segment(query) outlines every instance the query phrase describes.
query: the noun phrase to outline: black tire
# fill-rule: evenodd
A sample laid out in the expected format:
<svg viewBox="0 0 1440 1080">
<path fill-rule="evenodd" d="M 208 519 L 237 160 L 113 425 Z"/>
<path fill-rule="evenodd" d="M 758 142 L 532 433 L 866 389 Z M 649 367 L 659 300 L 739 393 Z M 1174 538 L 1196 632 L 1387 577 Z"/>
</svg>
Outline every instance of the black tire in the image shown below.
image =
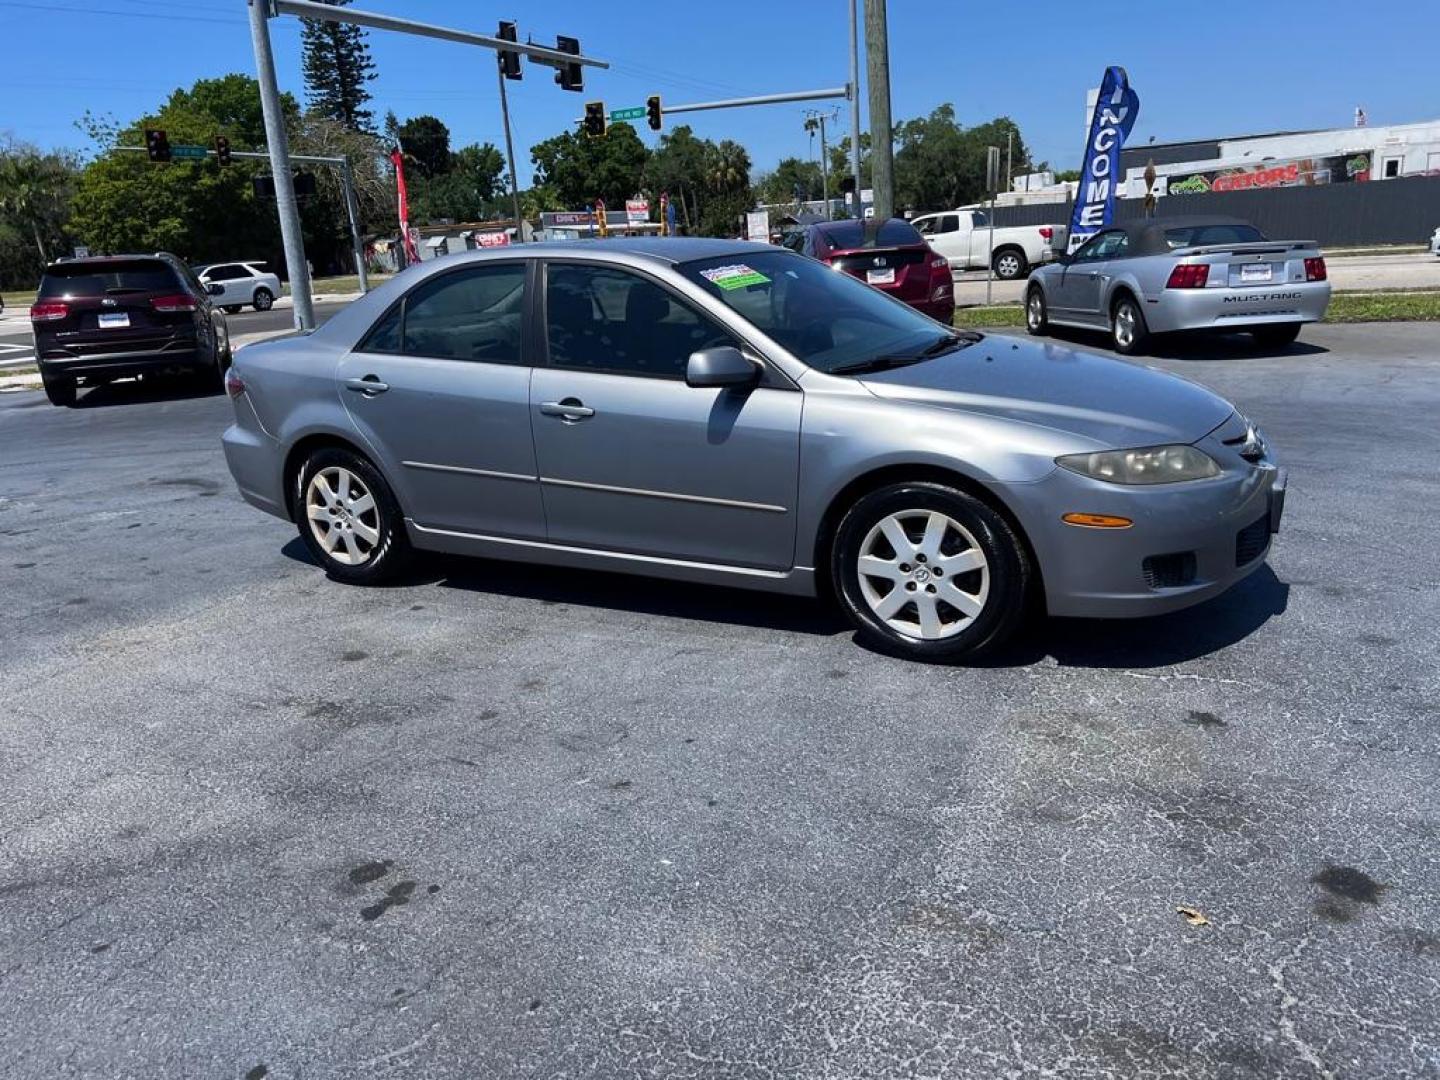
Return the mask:
<svg viewBox="0 0 1440 1080">
<path fill-rule="evenodd" d="M 1115 351 L 1125 356 L 1141 354 L 1148 342 L 1150 335 L 1143 311 L 1138 301 L 1129 292 L 1123 292 L 1114 300 L 1111 310 L 1111 338 Z M 1128 327 L 1125 322 L 1127 310 L 1131 321 Z"/>
<path fill-rule="evenodd" d="M 912 482 L 888 486 L 861 497 L 845 514 L 838 527 L 829 560 L 834 595 L 864 642 L 882 652 L 912 660 L 945 663 L 975 658 L 1001 644 L 1024 620 L 1033 574 L 1025 546 L 1005 517 L 981 500 L 959 489 L 935 482 Z M 945 534 L 952 554 L 967 551 L 971 538 L 985 559 L 985 570 L 962 571 L 954 580 L 965 579 L 964 592 L 979 587 L 982 575 L 988 571 L 988 591 L 978 612 L 951 635 L 932 639 L 921 637 L 919 607 L 914 608 L 915 635 L 890 626 L 871 606 L 860 580 L 859 563 L 868 538 L 891 515 L 917 515 L 922 525 L 927 512 L 939 511 L 970 534 L 967 539 L 952 531 Z M 892 587 L 918 596 L 920 588 L 932 593 L 944 580 L 932 572 L 939 559 L 924 567 L 914 565 L 913 580 L 897 581 Z M 903 554 L 890 547 L 898 568 L 909 566 Z M 958 608 L 951 607 L 948 618 L 962 615 Z"/>
<path fill-rule="evenodd" d="M 243 309 L 243 305 L 233 304 L 223 305 L 223 311 L 227 314 L 233 315 L 240 313 Z"/>
<path fill-rule="evenodd" d="M 348 584 L 375 585 L 392 580 L 404 571 L 412 555 L 400 508 L 387 482 L 370 461 L 352 451 L 336 447 L 322 448 L 309 456 L 297 472 L 293 492 L 293 515 L 302 540 L 312 555 L 331 578 Z M 319 539 L 317 530 L 329 535 L 331 529 L 343 526 L 343 518 L 333 517 L 312 528 L 308 507 L 311 482 L 316 476 L 331 470 L 344 470 L 361 483 L 374 500 L 374 512 L 365 511 L 355 515 L 361 523 L 374 530 L 378 536 L 374 544 L 369 544 L 357 535 L 354 545 L 367 556 L 359 563 L 346 562 L 331 553 Z M 330 491 L 338 496 L 338 482 Z M 337 540 L 337 549 L 346 546 Z M 344 528 L 337 535 L 343 540 Z M 349 557 L 343 549 L 340 556 Z"/>
<path fill-rule="evenodd" d="M 274 297 L 272 293 L 266 288 L 261 287 L 256 289 L 253 295 L 253 306 L 256 311 L 269 311 L 273 305 Z"/>
<path fill-rule="evenodd" d="M 1036 336 L 1044 336 L 1049 333 L 1048 322 L 1048 311 L 1043 290 L 1037 285 L 1032 285 L 1027 292 L 1026 301 L 1026 323 L 1029 334 Z"/>
<path fill-rule="evenodd" d="M 995 252 L 992 259 L 992 265 L 995 275 L 1002 280 L 1014 280 L 1024 277 L 1028 271 L 1028 261 L 1023 251 L 1017 248 L 1003 248 Z"/>
<path fill-rule="evenodd" d="M 73 407 L 76 401 L 77 391 L 76 380 L 72 377 L 53 375 L 42 370 L 41 374 L 43 386 L 48 399 L 52 405 L 63 407 Z"/>
<path fill-rule="evenodd" d="M 1250 332 L 1257 345 L 1267 348 L 1280 348 L 1293 343 L 1298 337 L 1301 327 L 1300 323 L 1286 323 L 1255 327 Z"/>
</svg>

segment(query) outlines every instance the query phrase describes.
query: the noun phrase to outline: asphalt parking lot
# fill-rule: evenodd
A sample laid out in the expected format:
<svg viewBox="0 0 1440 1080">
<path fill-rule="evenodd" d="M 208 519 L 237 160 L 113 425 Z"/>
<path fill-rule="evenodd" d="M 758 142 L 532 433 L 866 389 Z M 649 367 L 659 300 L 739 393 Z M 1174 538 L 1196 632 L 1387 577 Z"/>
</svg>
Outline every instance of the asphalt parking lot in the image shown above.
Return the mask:
<svg viewBox="0 0 1440 1080">
<path fill-rule="evenodd" d="M 1287 518 L 1267 567 L 1207 606 L 1143 622 L 1048 621 L 984 668 L 921 667 L 865 652 L 820 604 L 597 574 L 441 559 L 401 587 L 363 591 L 326 582 L 289 528 L 239 502 L 217 442 L 230 403 L 182 385 L 114 384 L 61 411 L 33 392 L 0 396 L 0 982 L 4 1076 L 287 1077 L 1412 1077 L 1440 1075 L 1440 556 L 1433 517 L 1440 504 L 1440 349 L 1433 324 L 1315 326 L 1279 356 L 1223 341 L 1169 348 L 1153 363 L 1214 386 L 1260 423 L 1291 471 Z"/>
</svg>

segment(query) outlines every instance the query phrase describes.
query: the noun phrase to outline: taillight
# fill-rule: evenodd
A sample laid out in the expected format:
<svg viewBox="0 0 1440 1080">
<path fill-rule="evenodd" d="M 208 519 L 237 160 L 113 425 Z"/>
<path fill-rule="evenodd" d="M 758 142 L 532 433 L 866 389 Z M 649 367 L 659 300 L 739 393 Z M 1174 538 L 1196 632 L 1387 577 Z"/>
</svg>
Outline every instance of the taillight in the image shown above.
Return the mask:
<svg viewBox="0 0 1440 1080">
<path fill-rule="evenodd" d="M 937 256 L 931 259 L 930 265 L 933 271 L 941 269 L 948 271 L 949 267 L 948 260 L 942 256 Z"/>
<path fill-rule="evenodd" d="M 1323 257 L 1314 257 L 1304 259 L 1306 277 L 1306 281 L 1322 281 L 1327 280 L 1327 270 L 1325 261 Z"/>
<path fill-rule="evenodd" d="M 1209 264 L 1178 264 L 1171 270 L 1166 288 L 1179 289 L 1204 288 L 1207 284 L 1210 268 Z"/>
<path fill-rule="evenodd" d="M 242 378 L 232 365 L 226 372 L 224 383 L 227 394 L 232 398 L 237 398 L 245 392 L 245 385 Z"/>
<path fill-rule="evenodd" d="M 1050 242 L 1053 238 L 1053 228 L 1049 226 L 1043 226 L 1039 228 L 1039 234 L 1045 242 Z"/>
<path fill-rule="evenodd" d="M 40 302 L 30 306 L 30 317 L 33 322 L 45 322 L 65 319 L 69 314 L 68 304 L 63 302 Z"/>
<path fill-rule="evenodd" d="M 194 298 L 185 294 L 177 294 L 173 295 L 164 295 L 151 298 L 150 303 L 155 312 L 166 313 L 191 312 L 196 310 L 198 305 Z"/>
</svg>

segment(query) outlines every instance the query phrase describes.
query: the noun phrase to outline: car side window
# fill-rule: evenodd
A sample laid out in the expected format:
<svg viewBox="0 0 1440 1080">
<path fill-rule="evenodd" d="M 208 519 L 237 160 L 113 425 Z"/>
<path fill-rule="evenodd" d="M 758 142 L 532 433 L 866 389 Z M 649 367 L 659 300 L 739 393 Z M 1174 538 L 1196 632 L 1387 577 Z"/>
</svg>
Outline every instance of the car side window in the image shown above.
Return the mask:
<svg viewBox="0 0 1440 1080">
<path fill-rule="evenodd" d="M 957 215 L 953 214 L 942 215 L 938 220 L 934 232 L 942 234 L 957 231 L 959 227 L 959 220 Z"/>
<path fill-rule="evenodd" d="M 1128 237 L 1124 232 L 1113 230 L 1100 233 L 1090 239 L 1076 252 L 1073 261 L 1078 262 L 1095 261 L 1121 257 L 1128 247 Z"/>
<path fill-rule="evenodd" d="M 207 274 L 208 280 L 215 282 L 221 282 L 235 279 L 244 276 L 239 267 L 231 265 L 223 265 L 212 268 Z"/>
<path fill-rule="evenodd" d="M 521 333 L 524 320 L 525 266 L 523 262 L 496 263 L 439 275 L 421 284 L 406 297 L 403 307 L 400 350 L 409 355 L 515 365 L 522 364 Z M 367 349 L 382 327 L 377 326 L 366 342 Z"/>
<path fill-rule="evenodd" d="M 555 367 L 656 378 L 683 379 L 690 354 L 698 349 L 737 344 L 733 336 L 661 286 L 635 273 L 607 267 L 553 264 L 546 271 L 546 318 L 550 364 Z"/>
<path fill-rule="evenodd" d="M 371 353 L 400 353 L 404 306 L 403 301 L 393 305 L 387 313 L 374 325 L 355 351 Z"/>
</svg>

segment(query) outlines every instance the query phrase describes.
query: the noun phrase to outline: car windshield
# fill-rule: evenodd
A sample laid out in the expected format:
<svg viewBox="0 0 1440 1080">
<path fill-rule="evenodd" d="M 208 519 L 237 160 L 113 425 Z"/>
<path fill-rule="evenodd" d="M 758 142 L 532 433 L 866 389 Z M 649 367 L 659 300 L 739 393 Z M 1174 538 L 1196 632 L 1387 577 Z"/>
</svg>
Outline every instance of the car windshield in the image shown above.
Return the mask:
<svg viewBox="0 0 1440 1080">
<path fill-rule="evenodd" d="M 1204 245 L 1262 242 L 1266 239 L 1258 228 L 1246 224 L 1213 224 L 1166 229 L 1164 235 L 1167 246 L 1171 249 Z"/>
<path fill-rule="evenodd" d="M 775 249 L 679 264 L 676 269 L 729 307 L 809 366 L 828 373 L 846 374 L 919 361 L 972 341 L 849 275 L 833 271 L 818 261 Z"/>
<path fill-rule="evenodd" d="M 174 271 L 165 263 L 153 260 L 135 260 L 98 263 L 62 264 L 49 268 L 44 275 L 39 292 L 39 298 L 83 298 L 130 292 L 155 292 L 175 289 L 178 283 Z"/>
</svg>

